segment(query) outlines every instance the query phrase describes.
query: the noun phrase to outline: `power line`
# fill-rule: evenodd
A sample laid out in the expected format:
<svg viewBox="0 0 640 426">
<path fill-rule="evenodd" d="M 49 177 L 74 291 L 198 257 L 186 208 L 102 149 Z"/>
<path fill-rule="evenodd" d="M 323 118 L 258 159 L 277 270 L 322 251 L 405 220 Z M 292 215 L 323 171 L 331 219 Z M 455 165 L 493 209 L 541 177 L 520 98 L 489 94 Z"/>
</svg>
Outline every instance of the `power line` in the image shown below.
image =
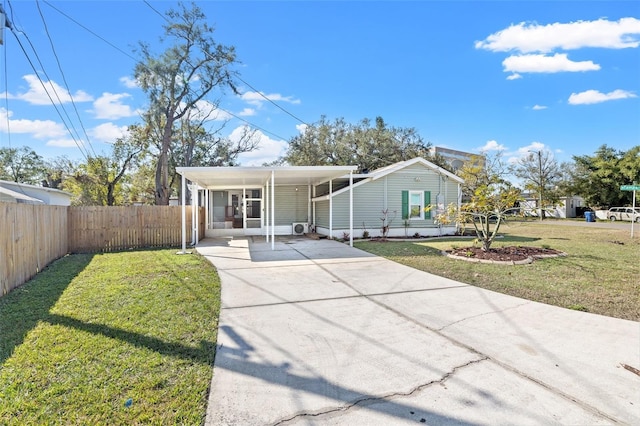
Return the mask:
<svg viewBox="0 0 640 426">
<path fill-rule="evenodd" d="M 126 56 L 135 61 L 139 60 L 128 53 L 112 43 L 102 37 L 79 22 L 70 16 L 54 6 L 47 0 L 43 0 L 43 2 L 56 11 L 68 19 L 88 32 L 94 36 L 107 44 Z"/>
<path fill-rule="evenodd" d="M 7 132 L 8 147 L 11 148 L 11 138 L 10 123 L 9 114 L 8 91 L 8 80 L 7 73 L 8 75 L 7 60 L 7 49 L 3 49 L 4 65 L 4 81 L 5 91 L 4 95 L 5 111 L 6 111 L 5 116 L 6 120 Z M 5 22 L 0 22 L 0 31 L 4 31 L 4 26 L 6 22 L 8 28 L 10 26 L 9 23 L 8 18 L 5 17 Z M 0 4 L 0 15 L 4 16 L 4 11 Z"/>
<path fill-rule="evenodd" d="M 47 0 L 43 0 L 44 3 L 66 18 L 108 45 L 137 63 L 140 60 L 131 55 L 106 39 L 93 31 L 53 5 Z M 287 140 L 287 139 L 263 128 L 227 110 L 221 108 L 217 108 L 221 111 L 263 132 L 283 140 Z M 157 14 L 165 20 L 170 23 L 166 16 L 153 7 L 148 1 L 144 0 L 144 3 Z M 261 96 L 281 109 L 284 109 L 271 100 L 265 97 L 263 93 L 258 91 L 243 80 L 239 79 L 242 81 L 254 90 Z M 306 123 L 284 110 L 288 114 L 292 116 L 305 125 Z M 144 67 L 153 72 L 154 71 L 142 64 Z M 210 55 L 206 51 L 205 54 Z"/>
<path fill-rule="evenodd" d="M 85 158 L 88 159 L 87 153 L 82 150 L 81 144 L 79 144 L 69 126 L 65 120 L 57 105 L 53 99 L 47 88 L 45 83 L 43 82 L 38 73 L 36 68 L 19 38 L 15 30 L 11 28 L 12 33 L 16 39 L 27 60 L 30 65 L 48 97 L 69 133 L 74 142 Z M 62 103 L 55 89 L 52 84 L 53 91 L 55 92 L 59 102 Z M 29 42 L 33 49 L 33 46 L 28 38 L 24 32 L 21 32 Z M 42 67 L 42 65 L 36 52 L 34 51 L 39 62 Z"/>
<path fill-rule="evenodd" d="M 41 9 L 39 0 L 36 0 L 37 8 L 42 20 L 46 35 L 50 43 L 52 50 L 54 56 L 60 72 L 64 83 L 67 90 L 77 118 L 83 131 L 88 145 L 95 157 L 96 155 L 95 151 L 92 145 L 88 134 L 83 124 L 75 102 L 69 86 L 67 82 L 66 78 L 61 66 L 60 61 L 58 56 L 50 34 L 44 17 Z"/>
<path fill-rule="evenodd" d="M 245 80 L 238 75 L 233 76 L 253 90 L 256 93 L 267 101 L 275 106 L 302 124 L 310 125 L 303 120 L 299 118 L 278 104 L 267 96 L 261 91 L 257 89 Z M 157 14 L 169 23 L 171 23 L 166 16 L 153 7 L 147 0 L 144 0 L 144 3 Z M 210 59 L 215 59 L 209 52 L 203 51 L 204 54 Z"/>
</svg>

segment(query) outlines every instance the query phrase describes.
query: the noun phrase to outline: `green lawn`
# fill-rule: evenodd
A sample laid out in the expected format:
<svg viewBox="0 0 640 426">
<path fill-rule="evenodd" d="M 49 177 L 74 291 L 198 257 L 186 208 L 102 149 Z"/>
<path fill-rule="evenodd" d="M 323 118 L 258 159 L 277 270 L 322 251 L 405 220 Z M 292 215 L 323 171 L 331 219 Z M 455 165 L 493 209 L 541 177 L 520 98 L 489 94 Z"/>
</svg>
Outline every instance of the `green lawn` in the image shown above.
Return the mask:
<svg viewBox="0 0 640 426">
<path fill-rule="evenodd" d="M 201 424 L 204 418 L 214 358 L 220 295 L 219 279 L 213 266 L 199 255 L 179 255 L 172 249 L 88 255 L 84 254 L 69 255 L 53 263 L 31 281 L 0 299 L 0 425 L 41 424 Z"/>
<path fill-rule="evenodd" d="M 500 231 L 503 238 L 497 239 L 493 246 L 512 245 L 548 247 L 568 253 L 566 257 L 537 260 L 532 264 L 512 266 L 474 263 L 451 259 L 441 255 L 441 251 L 455 247 L 471 246 L 473 238 L 462 239 L 458 237 L 402 242 L 356 242 L 356 247 L 418 269 L 480 287 L 544 303 L 615 317 L 638 321 L 640 317 L 640 234 L 640 229 L 636 229 L 636 237 L 632 239 L 628 230 L 549 224 L 530 222 L 514 222 L 501 226 Z"/>
</svg>

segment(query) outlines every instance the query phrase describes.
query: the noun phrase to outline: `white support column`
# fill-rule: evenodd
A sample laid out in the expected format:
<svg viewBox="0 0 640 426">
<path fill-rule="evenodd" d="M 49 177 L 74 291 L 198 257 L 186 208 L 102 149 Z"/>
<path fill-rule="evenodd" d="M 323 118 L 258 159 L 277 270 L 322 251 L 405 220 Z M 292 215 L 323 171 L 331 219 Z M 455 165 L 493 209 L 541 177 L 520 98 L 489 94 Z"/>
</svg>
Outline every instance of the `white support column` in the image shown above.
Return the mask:
<svg viewBox="0 0 640 426">
<path fill-rule="evenodd" d="M 185 206 L 186 200 L 186 179 L 184 175 L 182 175 L 181 184 L 181 196 L 182 212 L 181 216 L 182 236 L 182 254 L 186 254 L 186 204 Z"/>
<path fill-rule="evenodd" d="M 332 186 L 332 180 L 329 180 L 329 238 L 332 239 L 333 237 L 333 210 L 332 205 L 333 207 Z"/>
<path fill-rule="evenodd" d="M 270 215 L 268 214 L 269 204 L 269 180 L 266 181 L 265 188 L 263 196 L 264 201 L 263 208 L 263 216 L 262 221 L 265 231 L 265 242 L 269 243 L 269 219 Z"/>
<path fill-rule="evenodd" d="M 353 247 L 353 171 L 350 171 L 349 183 L 350 187 L 349 193 L 350 211 L 349 209 L 350 215 L 349 219 L 350 225 L 349 224 L 350 229 L 349 231 L 350 239 L 350 246 Z"/>
<path fill-rule="evenodd" d="M 197 185 L 192 183 L 191 188 L 191 193 L 192 221 L 191 225 L 192 225 L 191 232 L 192 238 L 191 245 L 195 247 L 197 240 L 197 234 L 196 236 L 197 228 L 196 222 L 197 220 L 196 214 L 197 206 Z"/>
<path fill-rule="evenodd" d="M 311 191 L 312 187 L 310 183 L 307 188 L 308 204 L 307 223 L 309 224 L 310 220 L 311 222 L 312 208 L 312 202 Z"/>
<path fill-rule="evenodd" d="M 241 208 L 242 220 L 243 228 L 243 232 L 246 236 L 247 225 L 246 227 L 246 203 L 247 205 L 246 198 L 247 200 L 246 193 L 246 187 L 243 187 L 242 192 Z"/>
<path fill-rule="evenodd" d="M 275 250 L 275 172 L 276 171 L 272 170 L 271 177 L 271 226 L 272 240 L 271 242 L 272 250 Z"/>
<path fill-rule="evenodd" d="M 210 223 L 210 211 L 209 207 L 210 199 L 210 190 L 206 189 L 204 193 L 205 195 L 205 237 L 206 235 L 206 230 L 209 229 Z"/>
<path fill-rule="evenodd" d="M 199 218 L 200 196 L 201 192 L 199 186 L 196 186 L 196 199 L 194 204 L 195 214 L 195 223 L 194 221 L 195 226 L 194 245 L 197 245 L 199 241 Z"/>
<path fill-rule="evenodd" d="M 317 205 L 314 201 L 312 208 L 312 223 L 317 229 L 316 216 Z M 316 196 L 316 188 L 317 187 L 313 186 L 312 193 L 313 198 L 317 197 Z"/>
</svg>

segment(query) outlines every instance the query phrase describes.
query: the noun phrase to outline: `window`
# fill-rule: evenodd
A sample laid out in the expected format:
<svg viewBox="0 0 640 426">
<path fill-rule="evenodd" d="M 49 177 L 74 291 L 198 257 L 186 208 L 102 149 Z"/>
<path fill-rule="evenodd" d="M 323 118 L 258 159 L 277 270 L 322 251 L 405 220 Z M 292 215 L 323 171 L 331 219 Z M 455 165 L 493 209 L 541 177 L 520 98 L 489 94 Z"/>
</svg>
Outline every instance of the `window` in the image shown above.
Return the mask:
<svg viewBox="0 0 640 426">
<path fill-rule="evenodd" d="M 424 208 L 430 205 L 430 191 L 402 191 L 402 218 L 412 220 L 422 220 L 431 218 L 431 212 L 425 212 Z"/>
<path fill-rule="evenodd" d="M 422 196 L 423 196 L 422 192 L 411 191 L 409 194 L 409 219 L 423 219 L 423 207 L 422 209 L 423 203 Z"/>
</svg>

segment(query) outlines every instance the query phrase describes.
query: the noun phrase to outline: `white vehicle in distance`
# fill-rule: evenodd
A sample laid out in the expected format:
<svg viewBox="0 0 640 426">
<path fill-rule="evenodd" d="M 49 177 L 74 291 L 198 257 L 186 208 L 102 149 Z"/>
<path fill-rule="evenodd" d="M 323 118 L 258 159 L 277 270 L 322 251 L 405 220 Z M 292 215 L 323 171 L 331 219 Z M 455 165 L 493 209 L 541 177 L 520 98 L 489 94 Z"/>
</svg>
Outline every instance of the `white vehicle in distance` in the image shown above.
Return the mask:
<svg viewBox="0 0 640 426">
<path fill-rule="evenodd" d="M 607 212 L 607 218 L 612 221 L 620 220 L 629 221 L 634 221 L 640 223 L 640 208 L 635 208 L 635 210 L 630 207 L 611 207 Z"/>
</svg>

